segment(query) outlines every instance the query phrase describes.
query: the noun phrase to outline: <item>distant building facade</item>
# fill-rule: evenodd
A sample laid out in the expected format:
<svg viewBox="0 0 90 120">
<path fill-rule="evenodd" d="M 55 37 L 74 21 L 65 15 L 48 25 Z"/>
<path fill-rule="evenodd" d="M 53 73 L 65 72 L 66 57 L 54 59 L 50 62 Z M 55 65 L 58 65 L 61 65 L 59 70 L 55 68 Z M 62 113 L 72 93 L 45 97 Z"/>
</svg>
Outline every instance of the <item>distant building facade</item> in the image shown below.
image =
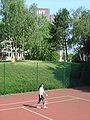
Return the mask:
<svg viewBox="0 0 90 120">
<path fill-rule="evenodd" d="M 37 11 L 37 15 L 45 15 L 48 21 L 52 23 L 52 22 L 54 18 L 54 16 L 50 14 L 50 9 L 48 8 L 38 8 Z"/>
<path fill-rule="evenodd" d="M 20 60 L 24 59 L 23 50 L 18 47 L 16 47 L 14 46 L 12 41 L 8 40 L 3 40 L 5 41 L 1 42 L 2 50 L 0 52 L 0 59 L 3 60 L 10 60 L 15 57 L 15 59 Z"/>
</svg>

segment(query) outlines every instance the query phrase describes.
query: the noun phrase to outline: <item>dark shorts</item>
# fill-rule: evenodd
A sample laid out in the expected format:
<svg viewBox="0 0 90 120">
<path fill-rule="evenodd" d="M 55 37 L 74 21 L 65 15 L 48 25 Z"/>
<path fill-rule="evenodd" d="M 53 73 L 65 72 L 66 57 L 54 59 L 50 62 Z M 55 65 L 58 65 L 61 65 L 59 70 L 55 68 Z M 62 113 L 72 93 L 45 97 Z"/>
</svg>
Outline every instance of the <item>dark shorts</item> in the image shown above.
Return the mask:
<svg viewBox="0 0 90 120">
<path fill-rule="evenodd" d="M 39 99 L 38 103 L 40 103 L 42 100 L 44 104 L 44 97 L 45 96 L 41 95 L 41 98 L 39 94 Z"/>
</svg>

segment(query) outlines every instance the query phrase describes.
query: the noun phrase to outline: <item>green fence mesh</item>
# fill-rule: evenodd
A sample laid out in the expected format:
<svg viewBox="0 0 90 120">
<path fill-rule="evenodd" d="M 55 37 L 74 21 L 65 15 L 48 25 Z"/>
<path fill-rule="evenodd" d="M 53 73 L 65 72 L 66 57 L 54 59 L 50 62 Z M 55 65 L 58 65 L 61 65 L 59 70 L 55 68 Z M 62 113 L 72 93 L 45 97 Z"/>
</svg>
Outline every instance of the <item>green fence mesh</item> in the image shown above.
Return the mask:
<svg viewBox="0 0 90 120">
<path fill-rule="evenodd" d="M 0 65 L 0 94 L 3 94 L 18 93 L 32 91 L 38 90 L 38 86 L 43 82 L 45 85 L 45 89 L 54 89 L 61 88 L 72 87 L 79 86 L 84 84 L 84 79 L 82 74 L 86 72 L 84 71 L 85 65 L 84 66 L 83 70 L 81 64 L 74 63 L 56 62 L 45 62 L 29 61 L 25 61 L 23 62 L 17 62 L 13 64 L 9 62 L 1 62 Z"/>
</svg>

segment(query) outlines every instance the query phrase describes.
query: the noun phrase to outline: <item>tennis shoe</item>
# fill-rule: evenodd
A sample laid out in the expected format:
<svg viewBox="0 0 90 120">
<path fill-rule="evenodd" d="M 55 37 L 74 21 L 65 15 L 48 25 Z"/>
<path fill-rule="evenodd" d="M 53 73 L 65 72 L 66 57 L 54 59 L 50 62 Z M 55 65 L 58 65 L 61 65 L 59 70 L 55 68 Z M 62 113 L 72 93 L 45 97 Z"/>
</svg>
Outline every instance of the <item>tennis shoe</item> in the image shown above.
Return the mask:
<svg viewBox="0 0 90 120">
<path fill-rule="evenodd" d="M 37 109 L 40 109 L 42 107 L 38 106 L 37 105 Z"/>
<path fill-rule="evenodd" d="M 43 107 L 46 109 L 49 107 L 45 106 Z"/>
</svg>

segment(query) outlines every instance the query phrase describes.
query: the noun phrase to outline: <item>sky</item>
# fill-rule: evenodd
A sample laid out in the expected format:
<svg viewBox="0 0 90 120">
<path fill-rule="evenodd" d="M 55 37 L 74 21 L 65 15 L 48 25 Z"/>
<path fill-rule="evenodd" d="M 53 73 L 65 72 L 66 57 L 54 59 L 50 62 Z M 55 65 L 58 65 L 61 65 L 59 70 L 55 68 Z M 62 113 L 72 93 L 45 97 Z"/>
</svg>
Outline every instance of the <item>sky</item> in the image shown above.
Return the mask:
<svg viewBox="0 0 90 120">
<path fill-rule="evenodd" d="M 56 14 L 54 13 L 58 12 L 59 9 L 62 8 L 60 9 L 65 8 L 66 8 L 70 11 L 72 9 L 76 10 L 78 8 L 82 6 L 83 7 L 86 9 L 89 9 L 90 11 L 90 0 L 24 0 L 26 1 L 25 4 L 29 7 L 31 4 L 36 3 L 37 5 L 37 7 L 42 8 L 49 8 L 51 13 L 52 14 Z"/>
</svg>

